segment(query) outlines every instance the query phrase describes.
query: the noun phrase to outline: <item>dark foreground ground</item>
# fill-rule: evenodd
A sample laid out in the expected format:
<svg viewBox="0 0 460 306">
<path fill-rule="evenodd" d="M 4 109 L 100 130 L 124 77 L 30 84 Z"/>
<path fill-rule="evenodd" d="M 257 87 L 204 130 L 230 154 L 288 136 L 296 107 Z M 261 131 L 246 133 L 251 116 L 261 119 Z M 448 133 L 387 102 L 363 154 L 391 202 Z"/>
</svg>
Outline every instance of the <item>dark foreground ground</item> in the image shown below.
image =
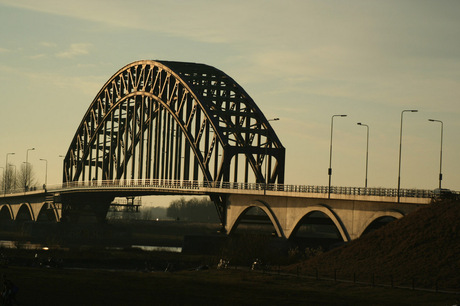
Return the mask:
<svg viewBox="0 0 460 306">
<path fill-rule="evenodd" d="M 448 201 L 430 205 L 348 244 L 330 251 L 312 252 L 316 249 L 290 249 L 286 252 L 274 252 L 278 245 L 265 235 L 243 235 L 222 240 L 214 238 L 219 226 L 182 223 L 146 223 L 126 224 L 110 223 L 103 226 L 80 226 L 24 224 L 15 229 L 6 227 L 0 231 L 0 239 L 10 239 L 17 242 L 18 249 L 0 249 L 0 273 L 4 274 L 19 287 L 17 299 L 21 305 L 256 305 L 459 305 L 460 237 L 460 201 Z M 149 245 L 184 246 L 185 235 L 212 236 L 212 240 L 189 239 L 195 247 L 188 253 L 147 252 L 131 247 L 136 244 Z M 248 268 L 255 257 L 268 264 L 270 272 L 252 271 Z M 50 246 L 49 250 L 26 250 L 21 240 Z M 230 269 L 216 270 L 220 257 L 230 258 Z M 445 290 L 458 293 L 441 293 Z M 209 246 L 220 245 L 215 249 Z"/>
<path fill-rule="evenodd" d="M 230 269 L 222 270 L 213 269 L 205 270 L 185 270 L 174 272 L 156 272 L 122 271 L 94 269 L 65 269 L 29 267 L 10 267 L 1 269 L 19 288 L 17 299 L 20 305 L 451 305 L 456 304 L 456 296 L 443 294 L 408 290 L 373 287 L 327 281 L 319 281 L 275 274 L 269 274 L 255 271 Z"/>
</svg>

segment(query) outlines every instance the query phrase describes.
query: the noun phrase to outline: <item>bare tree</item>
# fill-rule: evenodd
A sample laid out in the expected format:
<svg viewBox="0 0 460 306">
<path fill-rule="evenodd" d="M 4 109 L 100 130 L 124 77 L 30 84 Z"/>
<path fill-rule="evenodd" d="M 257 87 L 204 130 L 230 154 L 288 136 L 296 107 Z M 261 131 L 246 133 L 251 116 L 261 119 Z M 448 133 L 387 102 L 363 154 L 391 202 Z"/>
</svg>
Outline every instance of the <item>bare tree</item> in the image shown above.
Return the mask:
<svg viewBox="0 0 460 306">
<path fill-rule="evenodd" d="M 23 163 L 20 168 L 20 170 L 17 175 L 17 182 L 18 188 L 22 188 L 26 191 L 30 190 L 32 188 L 36 187 L 37 183 L 37 181 L 35 177 L 35 173 L 33 169 L 33 166 L 29 163 L 30 164 Z"/>
<path fill-rule="evenodd" d="M 5 171 L 4 170 L 4 175 L 2 184 L 3 192 L 5 193 L 9 193 L 13 191 L 16 187 L 16 185 L 15 166 L 9 163 L 8 164 Z"/>
</svg>

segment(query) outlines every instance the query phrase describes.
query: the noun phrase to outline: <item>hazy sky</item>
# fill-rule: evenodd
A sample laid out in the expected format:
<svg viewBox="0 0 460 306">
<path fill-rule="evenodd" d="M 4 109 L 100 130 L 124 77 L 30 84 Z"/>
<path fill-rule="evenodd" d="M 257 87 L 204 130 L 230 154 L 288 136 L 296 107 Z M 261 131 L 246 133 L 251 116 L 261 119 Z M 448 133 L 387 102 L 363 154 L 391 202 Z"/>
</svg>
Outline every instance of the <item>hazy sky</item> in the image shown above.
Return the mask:
<svg viewBox="0 0 460 306">
<path fill-rule="evenodd" d="M 126 64 L 141 59 L 185 61 L 203 63 L 216 67 L 234 78 L 249 94 L 268 118 L 280 117 L 272 125 L 286 149 L 286 183 L 302 185 L 328 185 L 328 176 L 331 115 L 348 114 L 346 118 L 334 118 L 333 161 L 332 184 L 338 186 L 363 186 L 365 175 L 366 129 L 355 123 L 360 122 L 370 125 L 369 164 L 369 187 L 397 187 L 400 116 L 403 109 L 418 109 L 419 113 L 404 113 L 401 187 L 431 189 L 438 186 L 440 142 L 440 124 L 427 121 L 432 118 L 444 121 L 443 186 L 460 191 L 460 1 L 369 1 L 251 0 L 213 1 L 81 0 L 77 1 L 27 0 L 0 0 L 0 166 L 4 168 L 7 152 L 16 152 L 8 160 L 19 167 L 26 160 L 26 150 L 35 146 L 36 151 L 29 151 L 29 159 L 41 184 L 45 176 L 45 163 L 39 158 L 48 159 L 48 184 L 60 183 L 62 178 L 62 159 L 84 114 L 98 91 L 113 74 Z"/>
</svg>

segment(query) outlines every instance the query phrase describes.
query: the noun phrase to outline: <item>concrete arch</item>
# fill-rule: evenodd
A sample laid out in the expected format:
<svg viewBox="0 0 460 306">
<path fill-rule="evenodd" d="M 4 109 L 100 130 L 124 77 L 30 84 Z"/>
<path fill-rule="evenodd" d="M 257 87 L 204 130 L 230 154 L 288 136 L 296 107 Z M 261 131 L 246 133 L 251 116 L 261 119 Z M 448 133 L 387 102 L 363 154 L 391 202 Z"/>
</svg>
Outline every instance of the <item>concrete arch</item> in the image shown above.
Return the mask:
<svg viewBox="0 0 460 306">
<path fill-rule="evenodd" d="M 327 206 L 323 204 L 318 204 L 320 205 L 315 205 L 307 207 L 304 211 L 302 211 L 303 214 L 298 217 L 294 222 L 295 226 L 293 228 L 289 233 L 288 238 L 293 234 L 300 224 L 300 221 L 306 216 L 316 211 L 322 212 L 331 219 L 339 232 L 342 239 L 346 242 L 350 241 L 351 239 L 347 231 L 340 218 L 336 215 L 332 209 Z"/>
<path fill-rule="evenodd" d="M 51 221 L 55 222 L 59 221 L 59 217 L 55 208 L 54 205 L 47 203 L 43 203 L 38 213 L 37 214 L 36 221 L 41 221 L 39 220 L 46 221 Z M 44 219 L 46 220 L 41 220 Z"/>
<path fill-rule="evenodd" d="M 14 216 L 13 211 L 10 205 L 8 204 L 4 204 L 0 206 L 0 221 L 3 220 L 14 220 Z"/>
<path fill-rule="evenodd" d="M 32 208 L 30 204 L 31 203 L 24 203 L 22 204 L 21 204 L 16 214 L 15 219 L 15 220 L 20 221 L 35 221 L 36 219 Z"/>
<path fill-rule="evenodd" d="M 230 234 L 235 231 L 238 226 L 238 225 L 242 218 L 251 208 L 255 207 L 259 208 L 265 212 L 265 213 L 269 218 L 271 222 L 275 229 L 277 236 L 285 238 L 285 235 L 279 222 L 274 213 L 268 204 L 262 201 L 257 200 L 244 207 L 238 212 L 238 216 L 235 221 L 231 224 L 229 224 L 229 229 L 228 231 Z"/>
<path fill-rule="evenodd" d="M 405 216 L 402 212 L 395 210 L 390 210 L 388 211 L 380 211 L 373 214 L 359 230 L 358 232 L 358 236 L 356 237 L 360 237 L 367 229 L 373 222 L 380 218 L 385 217 L 392 217 L 396 219 L 399 219 Z"/>
<path fill-rule="evenodd" d="M 54 203 L 50 203 L 52 210 L 57 222 L 59 222 L 61 219 L 61 212 L 62 212 L 60 207 Z"/>
</svg>

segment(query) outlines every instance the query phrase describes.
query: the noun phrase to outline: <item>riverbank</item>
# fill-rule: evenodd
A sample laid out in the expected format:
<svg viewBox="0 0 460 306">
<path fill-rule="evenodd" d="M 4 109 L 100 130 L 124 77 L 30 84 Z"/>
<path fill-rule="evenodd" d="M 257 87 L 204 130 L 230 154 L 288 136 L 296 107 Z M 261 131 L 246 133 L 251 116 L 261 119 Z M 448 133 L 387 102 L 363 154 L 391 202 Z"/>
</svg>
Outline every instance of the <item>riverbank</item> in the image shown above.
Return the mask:
<svg viewBox="0 0 460 306">
<path fill-rule="evenodd" d="M 125 248 L 135 245 L 158 246 L 182 247 L 184 236 L 189 235 L 195 235 L 210 236 L 217 235 L 220 228 L 219 224 L 215 223 L 198 223 L 178 221 L 133 220 L 107 220 L 105 224 L 87 223 L 76 224 L 70 223 L 25 222 L 21 223 L 11 222 L 0 225 L 0 240 L 8 240 L 17 242 L 18 244 L 31 243 L 52 246 L 58 246 L 66 248 L 78 248 L 83 245 L 95 247 L 116 247 Z"/>
</svg>

